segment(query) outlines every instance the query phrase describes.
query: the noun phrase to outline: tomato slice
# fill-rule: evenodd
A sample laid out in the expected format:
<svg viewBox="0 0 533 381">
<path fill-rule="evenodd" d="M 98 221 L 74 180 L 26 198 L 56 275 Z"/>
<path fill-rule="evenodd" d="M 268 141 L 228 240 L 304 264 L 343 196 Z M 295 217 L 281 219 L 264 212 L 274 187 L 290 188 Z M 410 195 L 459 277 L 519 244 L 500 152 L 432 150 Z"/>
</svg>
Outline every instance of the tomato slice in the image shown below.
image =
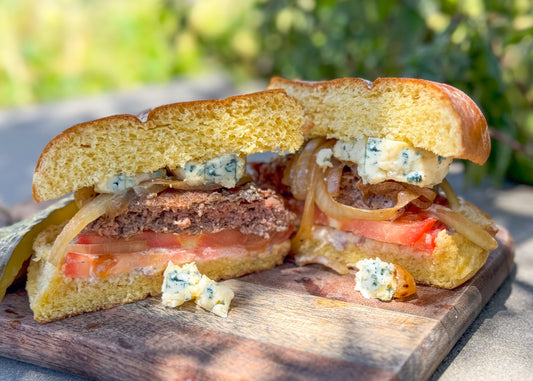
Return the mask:
<svg viewBox="0 0 533 381">
<path fill-rule="evenodd" d="M 78 235 L 76 243 L 69 246 L 71 250 L 67 252 L 64 268 L 65 275 L 70 277 L 83 278 L 95 277 L 100 278 L 137 269 L 148 268 L 161 269 L 171 260 L 177 263 L 185 263 L 200 260 L 208 260 L 223 256 L 244 255 L 249 251 L 256 250 L 265 250 L 270 243 L 279 243 L 288 239 L 294 229 L 289 229 L 284 232 L 272 233 L 269 239 L 251 234 L 244 234 L 237 230 L 227 230 L 215 233 L 206 233 L 195 235 L 181 235 L 170 233 L 158 233 L 151 231 L 146 231 L 124 240 L 118 240 L 93 234 L 89 235 Z M 125 252 L 123 248 L 128 247 L 141 247 L 148 249 L 158 249 L 147 254 L 143 251 L 131 252 Z M 98 253 L 94 251 L 100 246 L 105 252 Z M 141 241 L 144 245 L 140 246 Z"/>
<path fill-rule="evenodd" d="M 427 232 L 422 235 L 418 240 L 411 245 L 415 252 L 421 252 L 432 253 L 436 245 L 435 240 L 438 234 L 443 230 L 445 230 L 445 226 L 442 223 L 438 222 Z"/>
<path fill-rule="evenodd" d="M 65 276 L 77 278 L 103 278 L 112 275 L 130 271 L 136 268 L 147 268 L 152 267 L 155 269 L 163 267 L 171 259 L 167 253 L 145 255 L 141 253 L 117 254 L 95 254 L 77 253 L 69 252 L 66 257 L 63 269 Z M 177 260 L 186 261 L 190 253 L 182 250 L 181 252 L 173 252 L 174 256 Z"/>
<path fill-rule="evenodd" d="M 151 231 L 146 231 L 131 237 L 126 240 L 117 240 L 113 238 L 96 235 L 77 235 L 77 244 L 114 244 L 118 245 L 130 242 L 146 241 L 146 248 L 185 248 L 208 247 L 219 247 L 239 245 L 249 248 L 261 247 L 268 243 L 269 239 L 251 234 L 244 234 L 237 230 L 225 230 L 215 233 L 205 233 L 194 235 L 182 235 L 170 233 L 159 233 Z"/>
<path fill-rule="evenodd" d="M 344 221 L 339 221 L 329 217 L 317 208 L 315 212 L 315 223 L 323 225 L 330 226 L 343 231 L 347 231 L 357 235 L 363 236 L 377 241 L 412 246 L 418 251 L 431 252 L 435 248 L 434 240 L 439 231 L 443 229 L 442 225 L 435 226 L 437 219 L 426 215 L 422 213 L 406 213 L 399 218 L 393 221 L 352 220 Z"/>
</svg>

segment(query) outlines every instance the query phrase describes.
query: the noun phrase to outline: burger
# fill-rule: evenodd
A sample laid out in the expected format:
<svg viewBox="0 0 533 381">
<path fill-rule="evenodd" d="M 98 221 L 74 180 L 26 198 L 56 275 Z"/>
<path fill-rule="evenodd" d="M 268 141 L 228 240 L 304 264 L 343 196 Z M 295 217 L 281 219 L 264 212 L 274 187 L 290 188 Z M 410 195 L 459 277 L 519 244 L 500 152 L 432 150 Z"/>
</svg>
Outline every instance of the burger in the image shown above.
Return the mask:
<svg viewBox="0 0 533 381">
<path fill-rule="evenodd" d="M 231 278 L 271 268 L 282 262 L 290 248 L 290 237 L 294 232 L 295 214 L 285 207 L 282 197 L 271 189 L 264 189 L 254 183 L 246 171 L 246 156 L 260 152 L 295 152 L 303 143 L 302 126 L 304 119 L 301 106 L 283 90 L 270 90 L 223 99 L 179 103 L 162 106 L 138 115 L 117 115 L 75 125 L 51 140 L 40 155 L 33 178 L 33 197 L 38 202 L 73 194 L 76 210 L 72 218 L 42 231 L 34 241 L 32 258 L 28 269 L 27 290 L 35 321 L 46 322 L 135 301 L 161 293 L 164 271 L 169 262 L 178 265 L 195 262 L 200 272 L 214 280 Z"/>
<path fill-rule="evenodd" d="M 271 79 L 269 89 L 282 89 L 295 98 L 303 108 L 306 120 L 305 143 L 298 153 L 254 166 L 254 178 L 260 184 L 271 187 L 284 196 L 287 206 L 299 216 L 299 230 L 291 242 L 296 263 L 301 265 L 319 263 L 345 275 L 358 261 L 374 258 L 401 266 L 414 277 L 415 282 L 451 289 L 470 279 L 484 264 L 490 251 L 498 247 L 494 236 L 498 230 L 489 216 L 473 205 L 458 197 L 446 179 L 450 165 L 454 159 L 469 160 L 480 165 L 486 161 L 490 152 L 490 139 L 485 118 L 474 102 L 463 92 L 448 85 L 420 79 L 398 78 L 380 78 L 372 82 L 357 78 L 347 78 L 315 82 L 298 81 L 276 77 Z"/>
</svg>

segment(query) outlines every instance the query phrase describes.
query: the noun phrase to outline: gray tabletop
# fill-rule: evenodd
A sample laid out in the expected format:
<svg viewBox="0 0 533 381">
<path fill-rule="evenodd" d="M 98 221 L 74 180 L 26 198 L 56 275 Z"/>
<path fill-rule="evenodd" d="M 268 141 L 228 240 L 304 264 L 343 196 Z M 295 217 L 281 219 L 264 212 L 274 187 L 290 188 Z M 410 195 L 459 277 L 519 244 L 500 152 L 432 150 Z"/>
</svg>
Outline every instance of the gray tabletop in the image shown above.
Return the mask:
<svg viewBox="0 0 533 381">
<path fill-rule="evenodd" d="M 486 185 L 474 188 L 464 186 L 465 180 L 461 165 L 455 164 L 452 169 L 449 179 L 456 191 L 488 212 L 496 222 L 511 232 L 516 244 L 515 266 L 511 274 L 450 352 L 433 375 L 432 380 L 519 380 L 532 379 L 533 365 L 531 351 L 533 347 L 533 187 L 508 183 L 497 188 Z M 166 85 L 144 87 L 123 92 L 88 98 L 31 106 L 13 110 L 0 110 L 0 172 L 3 178 L 0 184 L 0 225 L 9 217 L 2 210 L 9 209 L 11 219 L 24 217 L 34 209 L 31 201 L 31 179 L 36 161 L 47 142 L 63 130 L 77 123 L 114 114 L 127 113 L 135 114 L 148 108 L 175 102 L 200 99 L 219 98 L 239 93 L 263 89 L 264 83 L 252 83 L 236 89 L 224 76 L 213 75 L 202 79 L 177 81 Z M 0 380 L 82 380 L 79 377 L 0 357 Z"/>
</svg>

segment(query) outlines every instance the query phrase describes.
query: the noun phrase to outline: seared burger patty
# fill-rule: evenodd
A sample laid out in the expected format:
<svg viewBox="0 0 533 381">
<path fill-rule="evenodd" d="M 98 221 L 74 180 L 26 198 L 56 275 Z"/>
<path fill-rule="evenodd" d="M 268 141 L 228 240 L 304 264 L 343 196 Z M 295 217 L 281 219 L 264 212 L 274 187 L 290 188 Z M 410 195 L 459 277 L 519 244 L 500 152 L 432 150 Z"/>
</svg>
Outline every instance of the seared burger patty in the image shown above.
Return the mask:
<svg viewBox="0 0 533 381">
<path fill-rule="evenodd" d="M 184 191 L 169 189 L 152 198 L 142 197 L 134 200 L 119 214 L 112 217 L 105 215 L 92 222 L 83 230 L 82 234 L 90 234 L 95 233 L 102 236 L 118 238 L 128 238 L 145 230 L 167 233 L 189 234 L 212 233 L 227 229 L 237 229 L 244 234 L 253 234 L 268 238 L 271 232 L 286 231 L 293 223 L 295 216 L 285 208 L 282 198 L 272 190 L 260 189 L 251 182 L 243 186 L 232 189 L 221 189 L 214 191 Z"/>
</svg>

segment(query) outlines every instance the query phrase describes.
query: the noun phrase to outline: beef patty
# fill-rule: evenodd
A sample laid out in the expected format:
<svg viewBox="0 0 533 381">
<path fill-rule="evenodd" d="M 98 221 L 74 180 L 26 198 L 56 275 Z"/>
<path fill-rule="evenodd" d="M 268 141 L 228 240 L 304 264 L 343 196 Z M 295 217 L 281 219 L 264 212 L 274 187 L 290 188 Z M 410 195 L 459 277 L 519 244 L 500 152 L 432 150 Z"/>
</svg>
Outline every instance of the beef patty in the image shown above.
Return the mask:
<svg viewBox="0 0 533 381">
<path fill-rule="evenodd" d="M 168 189 L 151 198 L 145 196 L 133 200 L 117 215 L 104 215 L 88 225 L 81 234 L 90 234 L 95 233 L 102 236 L 118 238 L 128 238 L 145 230 L 167 233 L 169 232 L 183 234 L 215 233 L 227 229 L 236 229 L 245 234 L 254 234 L 269 239 L 270 233 L 287 231 L 294 223 L 295 215 L 286 209 L 282 198 L 272 190 L 261 189 L 252 183 L 248 183 L 242 186 L 232 189 L 221 189 L 213 191 L 187 191 Z"/>
</svg>

